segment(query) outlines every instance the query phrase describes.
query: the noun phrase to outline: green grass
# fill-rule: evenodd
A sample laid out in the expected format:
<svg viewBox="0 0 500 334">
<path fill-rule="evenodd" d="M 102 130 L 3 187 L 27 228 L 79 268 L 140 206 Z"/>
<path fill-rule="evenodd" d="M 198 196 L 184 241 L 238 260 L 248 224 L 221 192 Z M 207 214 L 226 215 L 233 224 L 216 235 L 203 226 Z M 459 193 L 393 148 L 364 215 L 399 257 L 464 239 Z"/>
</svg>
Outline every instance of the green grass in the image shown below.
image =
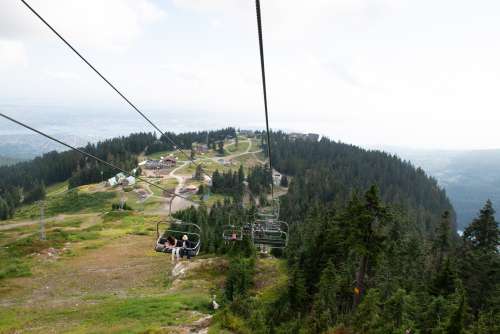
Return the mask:
<svg viewBox="0 0 500 334">
<path fill-rule="evenodd" d="M 238 157 L 234 159 L 232 161 L 238 165 L 241 164 L 244 166 L 245 173 L 248 174 L 250 168 L 261 164 L 254 154 L 247 154 Z"/>
<path fill-rule="evenodd" d="M 83 306 L 72 306 L 47 310 L 39 308 L 33 308 L 29 312 L 13 309 L 0 308 L 0 332 L 16 332 L 24 328 L 38 327 L 42 332 L 52 330 L 54 324 L 68 326 L 64 332 L 75 333 L 143 333 L 156 330 L 166 326 L 181 325 L 194 320 L 191 311 L 208 312 L 209 296 L 192 292 L 190 293 L 179 293 L 161 296 L 152 296 L 123 298 L 102 296 L 93 300 L 90 304 Z"/>
<path fill-rule="evenodd" d="M 40 240 L 39 236 L 36 232 L 32 236 L 22 238 L 8 244 L 0 249 L 0 279 L 29 276 L 31 275 L 31 261 L 26 256 L 51 247 L 57 248 L 62 246 L 66 242 L 70 240 L 68 234 L 60 229 L 52 230 L 46 233 L 47 240 Z"/>
<path fill-rule="evenodd" d="M 62 194 L 63 193 L 68 190 L 68 182 L 66 181 L 58 183 L 57 183 L 50 186 L 46 188 L 46 196 L 49 197 L 50 197 Z"/>
<path fill-rule="evenodd" d="M 160 218 L 156 216 L 146 216 L 137 215 L 131 212 L 123 211 L 125 212 L 110 212 L 103 216 L 102 222 L 83 229 L 74 229 L 82 225 L 82 220 L 75 219 L 59 222 L 54 222 L 47 224 L 46 240 L 39 240 L 38 225 L 22 227 L 26 231 L 34 232 L 28 236 L 20 238 L 4 245 L 0 249 L 0 279 L 28 276 L 31 275 L 31 267 L 33 263 L 29 255 L 35 253 L 39 253 L 49 248 L 61 249 L 67 241 L 71 243 L 93 241 L 121 236 L 126 234 L 145 235 L 150 235 L 154 229 L 154 223 Z"/>
<path fill-rule="evenodd" d="M 45 216 L 48 217 L 63 213 L 69 214 L 76 213 L 101 212 L 109 210 L 112 202 L 117 196 L 115 192 L 106 192 L 86 193 L 73 190 L 60 195 L 45 198 Z M 22 206 L 15 214 L 14 219 L 32 219 L 39 216 L 40 212 L 40 207 L 36 204 Z"/>
<path fill-rule="evenodd" d="M 238 145 L 238 147 L 236 147 L 235 143 L 227 145 L 225 148 L 225 150 L 229 152 L 231 154 L 239 154 L 244 152 L 248 149 L 249 143 L 246 141 L 240 141 Z"/>
<path fill-rule="evenodd" d="M 170 189 L 174 189 L 177 185 L 178 183 L 176 179 L 170 178 L 166 179 L 162 178 L 163 179 L 151 181 L 154 183 L 164 188 Z M 152 191 L 154 195 L 163 197 L 163 190 L 153 186 L 149 185 L 150 190 Z"/>
<path fill-rule="evenodd" d="M 38 225 L 24 227 L 25 231 L 35 231 L 28 236 L 20 238 L 4 245 L 0 250 L 0 279 L 28 276 L 31 274 L 32 261 L 29 255 L 35 253 L 39 253 L 49 248 L 62 249 L 66 242 L 79 242 L 97 240 L 101 238 L 104 229 L 109 228 L 121 228 L 124 234 L 134 230 L 132 225 L 138 222 L 144 224 L 144 218 L 137 219 L 126 217 L 121 220 L 117 215 L 111 218 L 107 215 L 104 220 L 109 225 L 99 224 L 93 225 L 84 229 L 76 230 L 73 229 L 82 225 L 82 221 L 73 219 L 68 221 L 56 222 L 47 224 L 46 240 L 40 240 L 38 229 Z M 70 231 L 64 228 L 72 228 Z M 55 226 L 59 227 L 53 228 Z"/>
<path fill-rule="evenodd" d="M 12 258 L 8 260 L 6 259 L 0 258 L 0 280 L 8 278 L 21 277 L 31 276 L 31 270 L 29 264 L 18 258 Z"/>
<path fill-rule="evenodd" d="M 154 153 L 147 156 L 148 159 L 159 159 L 162 157 L 164 157 L 172 155 L 178 160 L 188 160 L 190 156 L 190 150 L 181 150 L 186 154 L 183 154 L 178 151 L 163 151 Z"/>
<path fill-rule="evenodd" d="M 226 196 L 219 194 L 211 194 L 207 201 L 205 201 L 206 206 L 208 207 L 212 207 L 215 203 L 219 202 L 223 203 Z"/>
<path fill-rule="evenodd" d="M 219 163 L 212 160 L 203 160 L 196 163 L 200 164 L 202 166 L 204 171 L 210 175 L 216 170 L 219 170 L 220 172 L 225 171 L 233 170 L 238 170 L 239 166 L 240 165 L 225 166 Z M 177 173 L 179 175 L 193 175 L 195 172 L 196 166 L 191 163 L 180 169 Z"/>
</svg>

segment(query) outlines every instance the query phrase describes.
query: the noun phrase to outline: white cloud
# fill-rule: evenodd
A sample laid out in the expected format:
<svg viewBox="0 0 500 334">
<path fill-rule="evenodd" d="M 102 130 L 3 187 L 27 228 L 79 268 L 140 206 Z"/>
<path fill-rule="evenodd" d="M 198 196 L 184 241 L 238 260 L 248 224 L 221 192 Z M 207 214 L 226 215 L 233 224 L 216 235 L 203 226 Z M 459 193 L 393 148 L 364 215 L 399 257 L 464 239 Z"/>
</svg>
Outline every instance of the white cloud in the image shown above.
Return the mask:
<svg viewBox="0 0 500 334">
<path fill-rule="evenodd" d="M 45 72 L 46 76 L 52 79 L 67 80 L 73 81 L 74 80 L 81 80 L 81 77 L 77 73 L 64 71 L 60 71 L 56 70 L 46 69 Z"/>
<path fill-rule="evenodd" d="M 271 127 L 320 132 L 345 141 L 360 144 L 374 143 L 428 146 L 441 143 L 449 147 L 480 147 L 500 142 L 500 132 L 491 130 L 492 138 L 488 144 L 479 127 L 481 121 L 492 127 L 500 121 L 500 103 L 495 90 L 500 84 L 500 48 L 494 43 L 500 31 L 497 15 L 500 3 L 492 0 L 465 1 L 353 0 L 262 0 L 262 6 Z M 254 0 L 172 0 L 168 3 L 162 0 L 30 0 L 32 4 L 114 83 L 138 105 L 147 108 L 204 112 L 200 124 L 210 119 L 252 118 L 262 125 L 262 96 Z M 26 101 L 102 106 L 108 103 L 127 114 L 126 106 L 31 14 L 18 1 L 0 0 L 0 38 L 4 44 L 0 57 L 9 67 L 9 80 L 0 80 L 0 100 Z M 158 121 L 170 125 L 168 114 L 159 114 Z M 475 124 L 476 129 L 468 129 L 467 124 Z"/>
<path fill-rule="evenodd" d="M 20 66 L 26 67 L 27 61 L 26 51 L 24 46 L 21 42 L 4 39 L 0 39 L 0 70 L 6 70 Z"/>
<path fill-rule="evenodd" d="M 66 38 L 77 45 L 116 48 L 128 47 L 141 35 L 146 25 L 154 23 L 165 17 L 166 12 L 149 0 L 31 0 L 27 2 L 57 30 Z M 12 38 L 29 38 L 40 39 L 43 35 L 45 39 L 54 38 L 46 26 L 19 1 L 11 1 L 3 0 L 2 9 L 0 13 L 0 35 Z"/>
</svg>

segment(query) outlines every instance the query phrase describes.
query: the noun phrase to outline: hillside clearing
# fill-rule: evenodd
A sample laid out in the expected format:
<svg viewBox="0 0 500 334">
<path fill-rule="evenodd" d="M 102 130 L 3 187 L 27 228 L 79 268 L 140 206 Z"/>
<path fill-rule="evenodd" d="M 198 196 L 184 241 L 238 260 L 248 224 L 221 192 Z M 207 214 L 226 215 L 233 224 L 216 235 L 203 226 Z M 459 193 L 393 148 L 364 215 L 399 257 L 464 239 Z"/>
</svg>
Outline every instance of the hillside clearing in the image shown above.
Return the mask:
<svg viewBox="0 0 500 334">
<path fill-rule="evenodd" d="M 152 251 L 153 240 L 152 231 L 154 223 L 158 218 L 137 216 L 124 213 L 103 217 L 101 228 L 89 239 L 66 242 L 48 250 L 37 249 L 35 256 L 20 257 L 20 262 L 32 262 L 31 276 L 5 279 L 0 282 L 0 332 L 7 333 L 20 331 L 31 333 L 63 332 L 76 333 L 96 332 L 119 333 L 140 333 L 151 330 L 169 333 L 182 333 L 201 326 L 202 321 L 208 322 L 210 290 L 221 284 L 224 262 L 218 259 L 197 259 L 190 263 L 181 278 L 176 279 L 171 276 L 170 256 Z"/>
</svg>

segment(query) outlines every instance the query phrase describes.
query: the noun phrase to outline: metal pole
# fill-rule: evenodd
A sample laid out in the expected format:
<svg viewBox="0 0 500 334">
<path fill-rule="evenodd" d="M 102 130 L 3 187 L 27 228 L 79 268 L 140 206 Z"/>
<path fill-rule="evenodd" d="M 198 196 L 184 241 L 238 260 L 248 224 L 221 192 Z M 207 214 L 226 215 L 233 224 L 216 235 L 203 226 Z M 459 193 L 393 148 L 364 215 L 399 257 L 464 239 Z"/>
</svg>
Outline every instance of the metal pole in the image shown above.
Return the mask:
<svg viewBox="0 0 500 334">
<path fill-rule="evenodd" d="M 45 226 L 44 217 L 44 201 L 40 201 L 39 203 L 40 207 L 40 239 L 42 240 L 46 240 Z"/>
</svg>

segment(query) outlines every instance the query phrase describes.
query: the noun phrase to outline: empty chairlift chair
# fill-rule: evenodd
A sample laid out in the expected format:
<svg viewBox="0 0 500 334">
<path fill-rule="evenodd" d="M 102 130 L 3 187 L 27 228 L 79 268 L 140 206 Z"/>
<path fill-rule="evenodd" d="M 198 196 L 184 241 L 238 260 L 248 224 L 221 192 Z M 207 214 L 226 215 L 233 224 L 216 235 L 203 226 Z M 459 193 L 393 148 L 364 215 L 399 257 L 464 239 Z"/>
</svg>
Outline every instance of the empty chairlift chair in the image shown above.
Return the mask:
<svg viewBox="0 0 500 334">
<path fill-rule="evenodd" d="M 288 241 L 288 225 L 285 221 L 271 220 L 265 220 L 257 219 L 253 225 L 252 233 L 252 237 L 254 244 L 259 245 L 264 245 L 270 248 L 286 248 Z"/>
<path fill-rule="evenodd" d="M 257 218 L 252 225 L 252 239 L 255 245 L 264 245 L 270 248 L 286 248 L 288 241 L 288 235 L 289 229 L 287 223 L 279 220 L 279 199 L 274 199 L 271 210 L 265 211 L 263 210 L 257 214 Z"/>
</svg>

